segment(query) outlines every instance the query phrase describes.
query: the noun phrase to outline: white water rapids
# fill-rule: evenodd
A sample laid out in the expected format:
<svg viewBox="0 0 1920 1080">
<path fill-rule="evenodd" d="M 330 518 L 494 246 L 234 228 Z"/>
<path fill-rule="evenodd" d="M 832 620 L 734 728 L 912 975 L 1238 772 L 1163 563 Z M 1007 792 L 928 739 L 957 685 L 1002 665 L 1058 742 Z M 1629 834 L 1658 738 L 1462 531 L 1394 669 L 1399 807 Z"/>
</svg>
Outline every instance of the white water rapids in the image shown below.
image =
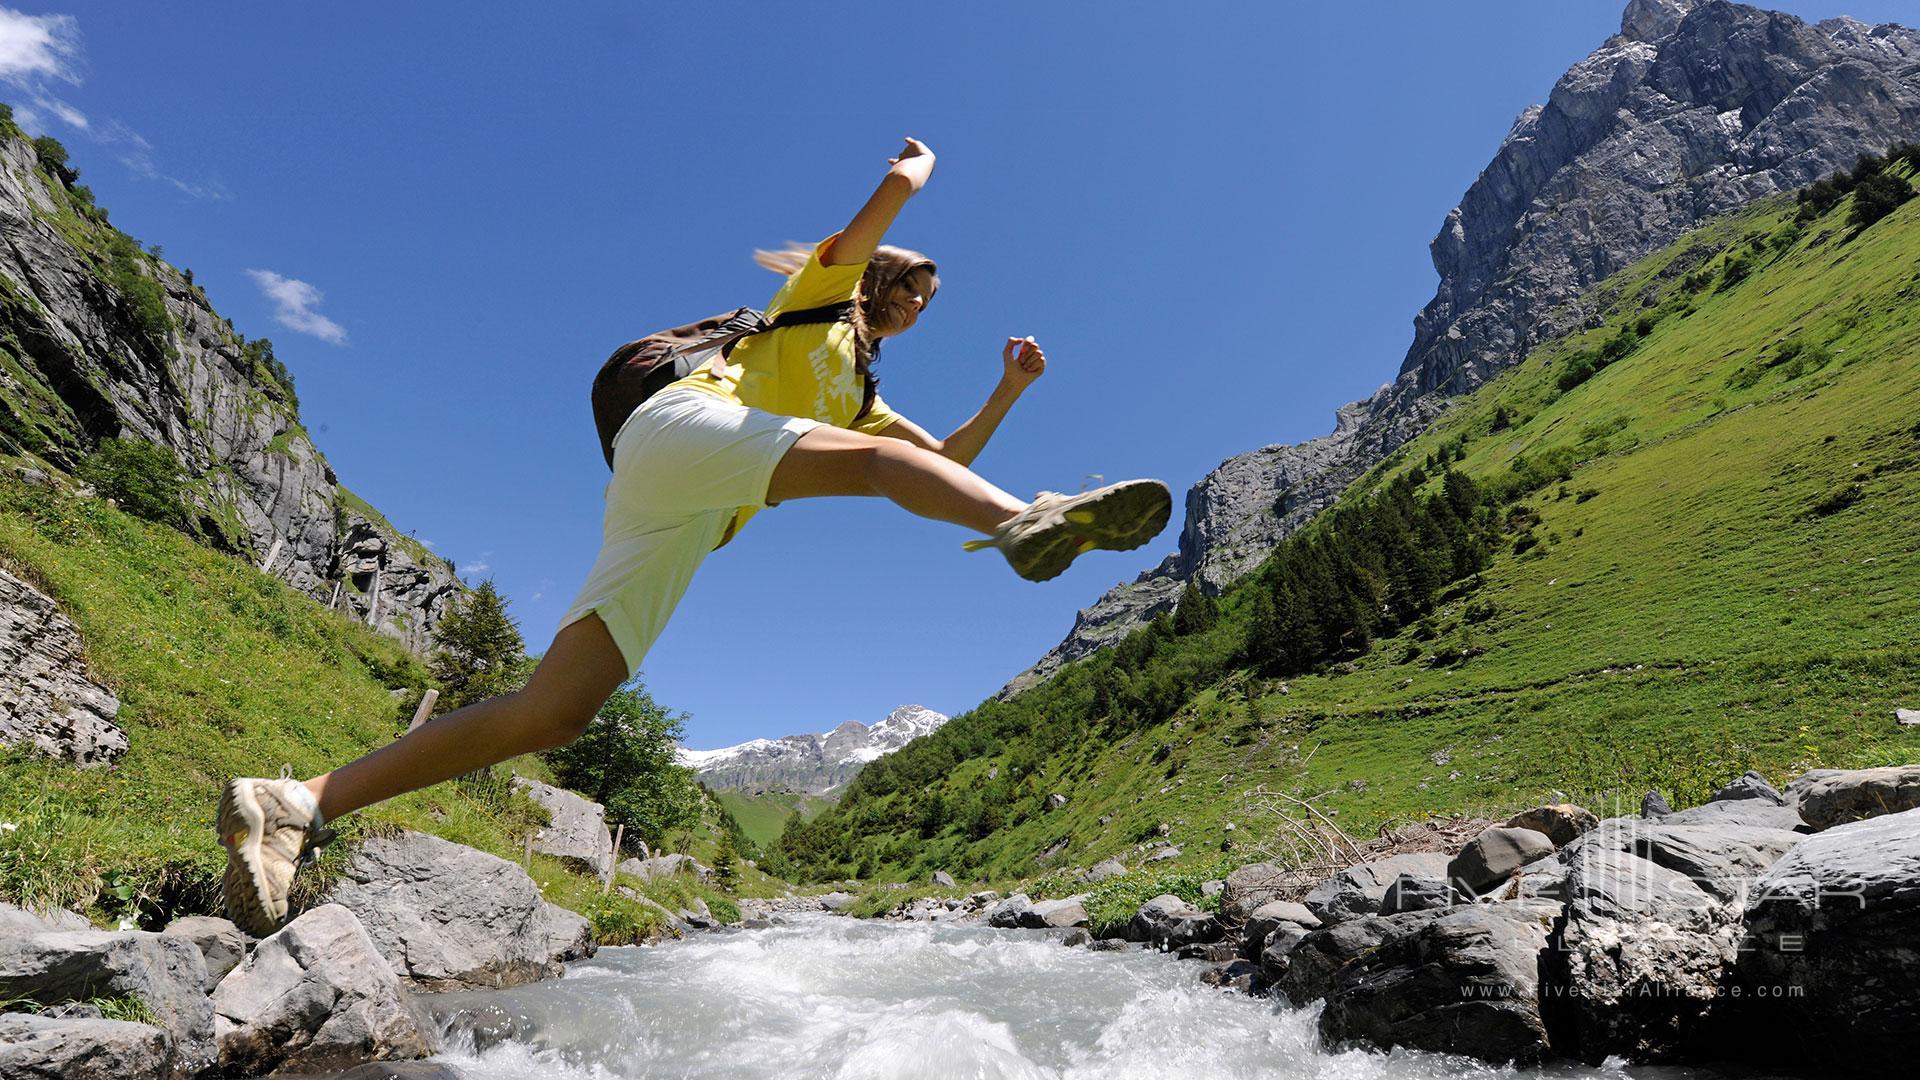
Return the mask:
<svg viewBox="0 0 1920 1080">
<path fill-rule="evenodd" d="M 1213 1080 L 1387 1080 L 1531 1077 L 1604 1078 L 1705 1077 L 1691 1070 L 1565 1067 L 1541 1071 L 1495 1068 L 1465 1058 L 1404 1051 L 1327 1053 L 1318 1047 L 1313 1012 L 1206 986 L 1198 980 L 1202 965 L 1143 951 L 1101 952 L 1065 947 L 1039 933 L 806 916 L 766 930 L 705 936 L 651 947 L 603 949 L 594 959 L 572 965 L 565 978 L 507 990 L 438 995 L 427 1000 L 451 1026 L 450 1051 L 439 1058 L 473 1080 L 611 1080 L 615 1078 L 835 1078 L 839 1080 L 1166 1080 L 1189 1077 Z"/>
</svg>

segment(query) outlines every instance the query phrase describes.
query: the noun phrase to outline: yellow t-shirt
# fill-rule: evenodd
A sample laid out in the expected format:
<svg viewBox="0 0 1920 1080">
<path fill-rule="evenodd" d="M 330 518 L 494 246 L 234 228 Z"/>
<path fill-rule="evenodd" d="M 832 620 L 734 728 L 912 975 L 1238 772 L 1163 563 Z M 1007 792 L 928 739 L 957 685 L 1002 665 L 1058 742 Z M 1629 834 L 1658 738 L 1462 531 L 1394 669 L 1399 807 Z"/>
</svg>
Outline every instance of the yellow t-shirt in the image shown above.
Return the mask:
<svg viewBox="0 0 1920 1080">
<path fill-rule="evenodd" d="M 718 355 L 696 372 L 670 385 L 669 389 L 692 388 L 727 401 L 782 415 L 802 417 L 874 435 L 901 418 L 877 394 L 869 412 L 855 421 L 863 399 L 864 384 L 857 370 L 853 329 L 845 322 L 798 325 L 767 331 L 740 341 L 724 364 Z M 783 311 L 800 310 L 850 301 L 868 264 L 823 265 L 818 256 L 824 240 L 773 297 L 764 313 L 769 320 Z M 758 508 L 741 507 L 720 543 L 725 544 Z"/>
</svg>

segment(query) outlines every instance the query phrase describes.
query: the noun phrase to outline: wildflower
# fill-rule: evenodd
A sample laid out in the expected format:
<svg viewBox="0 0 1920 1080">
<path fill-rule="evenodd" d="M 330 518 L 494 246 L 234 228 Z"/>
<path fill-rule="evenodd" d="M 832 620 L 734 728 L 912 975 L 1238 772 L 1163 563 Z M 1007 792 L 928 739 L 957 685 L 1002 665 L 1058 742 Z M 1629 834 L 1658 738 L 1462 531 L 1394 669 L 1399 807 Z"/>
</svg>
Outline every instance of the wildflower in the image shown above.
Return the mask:
<svg viewBox="0 0 1920 1080">
<path fill-rule="evenodd" d="M 17 830 L 17 824 L 13 822 L 0 822 L 0 832 L 11 832 Z"/>
</svg>

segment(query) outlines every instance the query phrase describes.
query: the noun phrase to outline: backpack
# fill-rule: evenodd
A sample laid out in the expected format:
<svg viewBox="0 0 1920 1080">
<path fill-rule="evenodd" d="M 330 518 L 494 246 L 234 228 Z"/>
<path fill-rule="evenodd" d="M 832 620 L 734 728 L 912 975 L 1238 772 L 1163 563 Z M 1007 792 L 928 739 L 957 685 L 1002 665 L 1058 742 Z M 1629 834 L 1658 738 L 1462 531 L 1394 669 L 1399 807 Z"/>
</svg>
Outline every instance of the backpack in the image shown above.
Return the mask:
<svg viewBox="0 0 1920 1080">
<path fill-rule="evenodd" d="M 843 321 L 852 313 L 851 301 L 833 305 L 783 312 L 768 321 L 760 310 L 744 307 L 691 324 L 650 334 L 618 347 L 600 369 L 592 384 L 592 409 L 606 464 L 613 467 L 613 439 L 632 412 L 654 394 L 705 365 L 717 351 L 724 359 L 740 341 L 763 332 L 782 327 Z M 869 402 L 873 395 L 869 376 L 866 396 Z M 863 414 L 869 405 L 863 402 Z"/>
</svg>

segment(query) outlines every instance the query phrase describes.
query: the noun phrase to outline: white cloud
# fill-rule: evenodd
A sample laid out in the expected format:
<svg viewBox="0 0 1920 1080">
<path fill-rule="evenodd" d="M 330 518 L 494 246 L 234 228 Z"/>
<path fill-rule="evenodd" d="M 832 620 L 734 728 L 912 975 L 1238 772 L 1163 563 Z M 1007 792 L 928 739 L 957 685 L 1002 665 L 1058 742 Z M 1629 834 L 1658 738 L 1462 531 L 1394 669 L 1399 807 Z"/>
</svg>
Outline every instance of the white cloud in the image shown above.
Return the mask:
<svg viewBox="0 0 1920 1080">
<path fill-rule="evenodd" d="M 0 6 L 0 79 L 25 85 L 45 80 L 60 80 L 78 84 L 79 37 L 77 21 L 69 15 L 30 15 Z"/>
<path fill-rule="evenodd" d="M 475 561 L 460 566 L 457 571 L 463 575 L 474 575 L 485 574 L 491 570 L 490 564 L 484 561 Z"/>
<path fill-rule="evenodd" d="M 324 295 L 309 283 L 283 276 L 270 270 L 248 269 L 246 273 L 275 305 L 274 318 L 283 326 L 337 345 L 346 344 L 347 333 L 344 327 L 316 310 Z"/>
</svg>

